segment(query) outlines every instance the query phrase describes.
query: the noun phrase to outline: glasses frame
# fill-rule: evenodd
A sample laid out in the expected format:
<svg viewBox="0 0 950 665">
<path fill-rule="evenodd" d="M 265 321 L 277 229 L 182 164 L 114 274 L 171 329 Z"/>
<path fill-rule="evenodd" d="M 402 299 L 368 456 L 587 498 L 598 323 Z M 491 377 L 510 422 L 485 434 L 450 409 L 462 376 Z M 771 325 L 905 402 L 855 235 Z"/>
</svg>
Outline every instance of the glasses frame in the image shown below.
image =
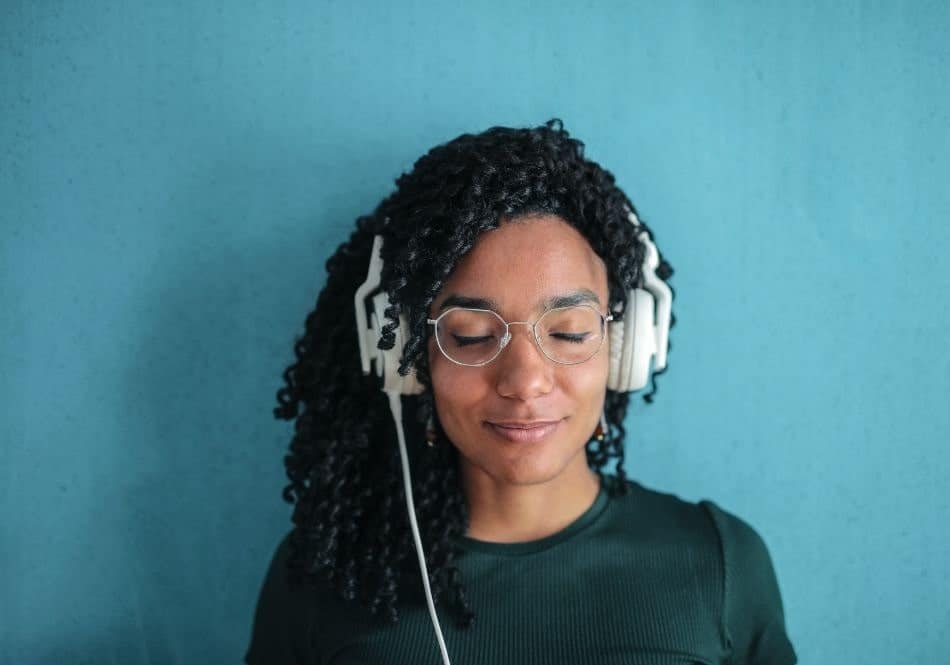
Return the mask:
<svg viewBox="0 0 950 665">
<path fill-rule="evenodd" d="M 603 346 L 604 341 L 607 336 L 607 322 L 614 320 L 611 313 L 604 314 L 589 304 L 578 304 L 564 307 L 553 308 L 546 311 L 533 322 L 527 321 L 506 321 L 495 311 L 487 309 L 460 307 L 451 307 L 434 319 L 427 319 L 427 324 L 435 326 L 433 332 L 438 348 L 445 358 L 458 365 L 469 367 L 482 367 L 492 362 L 498 357 L 511 341 L 510 325 L 525 325 L 530 328 L 536 345 L 543 355 L 548 359 L 557 364 L 570 366 L 587 362 L 597 354 Z M 564 362 L 551 357 L 544 348 L 538 335 L 536 325 L 549 313 L 562 310 L 572 309 L 584 306 L 600 316 L 601 320 L 601 338 L 598 347 L 584 360 L 573 362 Z M 496 351 L 491 357 L 483 362 L 473 364 L 460 362 L 452 358 L 443 348 L 438 333 L 438 325 L 441 319 L 456 310 L 475 312 L 483 312 L 493 314 L 505 327 L 505 333 L 501 339 Z"/>
</svg>

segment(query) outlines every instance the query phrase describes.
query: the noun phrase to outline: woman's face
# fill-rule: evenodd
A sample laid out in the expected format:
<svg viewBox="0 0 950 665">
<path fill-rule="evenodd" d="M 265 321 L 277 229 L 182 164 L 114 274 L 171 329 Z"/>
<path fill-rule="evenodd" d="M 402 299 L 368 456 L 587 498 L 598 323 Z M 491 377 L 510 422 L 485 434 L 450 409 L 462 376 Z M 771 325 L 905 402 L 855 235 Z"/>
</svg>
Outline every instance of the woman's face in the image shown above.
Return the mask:
<svg viewBox="0 0 950 665">
<path fill-rule="evenodd" d="M 560 365 L 547 358 L 538 347 L 528 326 L 510 326 L 511 341 L 494 360 L 482 367 L 459 366 L 446 358 L 430 335 L 428 357 L 436 410 L 444 431 L 460 452 L 463 477 L 483 475 L 500 484 L 528 485 L 589 473 L 584 450 L 601 417 L 608 375 L 609 356 L 607 339 L 592 358 L 577 365 Z M 461 299 L 483 300 L 506 321 L 537 321 L 553 298 L 587 294 L 589 304 L 602 314 L 607 311 L 608 285 L 605 265 L 580 233 L 556 216 L 544 215 L 503 222 L 499 228 L 483 234 L 457 266 L 434 301 L 430 313 L 432 319 Z"/>
</svg>

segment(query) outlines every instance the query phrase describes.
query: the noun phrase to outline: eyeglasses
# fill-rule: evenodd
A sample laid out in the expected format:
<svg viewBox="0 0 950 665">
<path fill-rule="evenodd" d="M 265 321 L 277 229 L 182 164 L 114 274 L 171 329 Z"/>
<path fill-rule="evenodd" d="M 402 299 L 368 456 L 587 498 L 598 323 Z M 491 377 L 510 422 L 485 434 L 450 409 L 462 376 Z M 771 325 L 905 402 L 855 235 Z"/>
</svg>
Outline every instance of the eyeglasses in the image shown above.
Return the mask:
<svg viewBox="0 0 950 665">
<path fill-rule="evenodd" d="M 435 319 L 427 319 L 428 324 L 434 325 L 437 345 L 445 357 L 456 364 L 467 366 L 483 366 L 495 359 L 511 340 L 509 327 L 513 325 L 525 325 L 531 328 L 536 343 L 545 356 L 556 363 L 570 365 L 582 363 L 594 356 L 603 344 L 606 332 L 606 322 L 612 320 L 612 314 L 604 315 L 589 305 L 578 305 L 547 310 L 536 322 L 507 322 L 492 310 L 454 307 L 447 310 Z"/>
</svg>

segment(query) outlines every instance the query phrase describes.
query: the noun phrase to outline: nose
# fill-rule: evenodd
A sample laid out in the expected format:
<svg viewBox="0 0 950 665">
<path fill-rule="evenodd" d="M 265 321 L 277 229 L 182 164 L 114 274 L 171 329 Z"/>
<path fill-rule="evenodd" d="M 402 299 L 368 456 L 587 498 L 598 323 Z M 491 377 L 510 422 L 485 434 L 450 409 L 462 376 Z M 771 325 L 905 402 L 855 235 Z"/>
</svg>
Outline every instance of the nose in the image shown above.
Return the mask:
<svg viewBox="0 0 950 665">
<path fill-rule="evenodd" d="M 494 363 L 496 367 L 496 390 L 500 396 L 525 400 L 549 393 L 554 386 L 554 363 L 545 356 L 537 345 L 530 327 L 522 325 L 511 325 L 509 329 L 510 340 Z"/>
</svg>

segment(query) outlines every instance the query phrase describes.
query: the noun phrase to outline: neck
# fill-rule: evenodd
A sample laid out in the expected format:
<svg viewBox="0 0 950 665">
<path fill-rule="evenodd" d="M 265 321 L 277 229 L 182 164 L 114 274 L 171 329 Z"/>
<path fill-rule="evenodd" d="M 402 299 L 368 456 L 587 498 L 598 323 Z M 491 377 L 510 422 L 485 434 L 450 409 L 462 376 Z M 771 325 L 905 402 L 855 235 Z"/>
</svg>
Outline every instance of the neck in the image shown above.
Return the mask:
<svg viewBox="0 0 950 665">
<path fill-rule="evenodd" d="M 578 464 L 548 481 L 530 484 L 516 484 L 493 478 L 477 467 L 462 463 L 462 473 L 469 514 L 468 537 L 483 541 L 504 543 L 525 542 L 540 539 L 561 531 L 584 513 L 594 503 L 600 488 L 599 477 L 587 467 L 586 457 L 581 450 Z"/>
</svg>

